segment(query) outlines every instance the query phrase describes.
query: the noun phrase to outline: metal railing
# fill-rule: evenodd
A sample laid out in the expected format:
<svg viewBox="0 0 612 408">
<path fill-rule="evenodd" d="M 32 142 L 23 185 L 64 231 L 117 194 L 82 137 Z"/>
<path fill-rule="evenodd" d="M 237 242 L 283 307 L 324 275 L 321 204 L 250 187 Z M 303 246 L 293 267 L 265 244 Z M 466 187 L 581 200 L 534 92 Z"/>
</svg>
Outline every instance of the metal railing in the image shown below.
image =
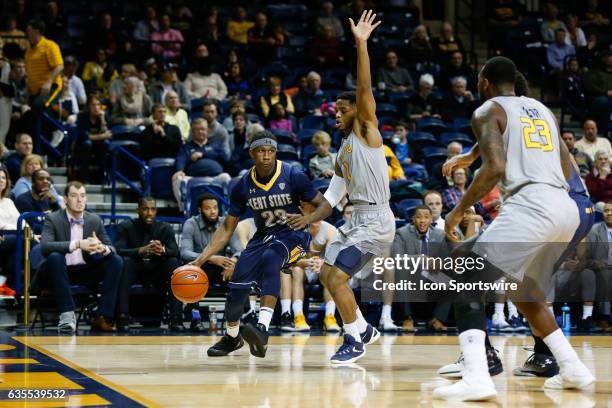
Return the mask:
<svg viewBox="0 0 612 408">
<path fill-rule="evenodd" d="M 150 194 L 151 176 L 150 170 L 146 162 L 142 160 L 126 149 L 123 146 L 119 145 L 111 147 L 112 164 L 111 173 L 111 184 L 112 188 L 111 203 L 111 215 L 116 216 L 117 185 L 117 180 L 124 182 L 128 187 L 136 192 L 141 196 Z M 118 157 L 120 155 L 137 165 L 141 172 L 143 179 L 143 184 L 142 188 L 134 182 L 126 175 L 119 171 L 118 164 Z"/>
<path fill-rule="evenodd" d="M 76 126 L 65 126 L 60 121 L 53 117 L 47 112 L 43 111 L 36 119 L 36 132 L 35 137 L 36 139 L 34 145 L 39 154 L 42 146 L 55 157 L 62 160 L 66 160 L 69 155 L 72 142 L 75 139 L 74 134 L 76 131 Z M 48 123 L 51 127 L 64 133 L 63 149 L 61 150 L 53 146 L 50 141 L 43 134 L 43 123 Z"/>
</svg>

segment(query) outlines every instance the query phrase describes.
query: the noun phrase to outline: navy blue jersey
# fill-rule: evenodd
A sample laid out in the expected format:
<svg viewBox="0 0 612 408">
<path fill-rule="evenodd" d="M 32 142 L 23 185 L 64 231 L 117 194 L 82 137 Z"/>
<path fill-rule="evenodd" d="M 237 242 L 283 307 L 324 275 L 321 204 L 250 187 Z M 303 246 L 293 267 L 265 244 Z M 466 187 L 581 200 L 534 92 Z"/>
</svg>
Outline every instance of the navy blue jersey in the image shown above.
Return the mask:
<svg viewBox="0 0 612 408">
<path fill-rule="evenodd" d="M 318 193 L 304 172 L 278 160 L 272 175 L 263 180 L 258 180 L 256 175 L 255 166 L 250 169 L 234 187 L 230 194 L 230 204 L 229 215 L 239 217 L 246 211 L 247 207 L 251 209 L 257 229 L 256 236 L 275 234 L 293 230 L 286 223 L 286 215 L 292 213 L 299 213 L 300 200 L 308 202 L 312 201 Z"/>
<path fill-rule="evenodd" d="M 580 176 L 580 175 L 573 165 L 571 165 L 571 177 L 568 181 L 569 187 L 570 188 L 569 193 L 572 198 L 579 197 L 589 197 L 586 187 Z"/>
</svg>

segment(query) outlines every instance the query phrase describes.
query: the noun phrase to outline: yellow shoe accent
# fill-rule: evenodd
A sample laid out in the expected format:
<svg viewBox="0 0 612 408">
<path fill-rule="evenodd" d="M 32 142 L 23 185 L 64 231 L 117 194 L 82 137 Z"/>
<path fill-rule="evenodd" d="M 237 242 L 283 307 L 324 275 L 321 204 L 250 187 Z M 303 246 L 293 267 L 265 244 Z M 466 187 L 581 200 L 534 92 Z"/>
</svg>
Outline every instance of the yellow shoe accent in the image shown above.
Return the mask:
<svg viewBox="0 0 612 408">
<path fill-rule="evenodd" d="M 324 327 L 325 331 L 330 332 L 339 332 L 340 328 L 336 321 L 335 316 L 331 315 L 326 315 L 324 321 Z"/>
<path fill-rule="evenodd" d="M 307 323 L 304 314 L 299 314 L 295 316 L 294 321 L 295 331 L 310 331 L 310 327 Z"/>
</svg>

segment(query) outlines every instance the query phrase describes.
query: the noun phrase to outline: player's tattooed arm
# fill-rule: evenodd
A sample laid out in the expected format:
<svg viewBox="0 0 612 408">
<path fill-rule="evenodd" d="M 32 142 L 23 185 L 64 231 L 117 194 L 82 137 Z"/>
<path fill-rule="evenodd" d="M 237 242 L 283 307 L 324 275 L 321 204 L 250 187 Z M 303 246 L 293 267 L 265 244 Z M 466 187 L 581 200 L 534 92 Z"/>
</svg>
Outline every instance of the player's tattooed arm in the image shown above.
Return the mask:
<svg viewBox="0 0 612 408">
<path fill-rule="evenodd" d="M 218 253 L 225 248 L 238 224 L 239 218 L 231 215 L 227 215 L 224 220 L 224 223 L 216 230 L 207 246 L 199 256 L 189 264 L 200 266 L 207 262 L 210 258 Z"/>
<path fill-rule="evenodd" d="M 503 137 L 503 132 L 506 122 L 505 113 L 501 107 L 493 102 L 487 102 L 474 112 L 472 119 L 473 129 L 479 145 L 480 156 L 483 164 L 458 204 L 447 216 L 445 223 L 445 230 L 449 238 L 457 239 L 456 233 L 452 233 L 463 217 L 465 211 L 480 200 L 493 189 L 504 175 L 505 167 L 505 159 Z"/>
<path fill-rule="evenodd" d="M 302 230 L 311 223 L 323 220 L 332 214 L 333 209 L 328 201 L 324 198 L 323 194 L 319 192 L 311 202 L 309 203 L 315 206 L 315 210 L 309 214 L 287 214 L 287 223 L 293 230 Z"/>
<path fill-rule="evenodd" d="M 362 136 L 370 147 L 378 147 L 382 146 L 382 137 L 378 129 L 378 122 L 376 116 L 376 105 L 372 89 L 370 61 L 367 46 L 367 42 L 371 34 L 374 30 L 381 22 L 374 23 L 376 16 L 372 10 L 365 10 L 356 25 L 352 19 L 350 19 L 351 29 L 356 41 L 357 55 L 357 87 L 356 92 L 357 120 L 360 126 L 359 130 Z"/>
</svg>

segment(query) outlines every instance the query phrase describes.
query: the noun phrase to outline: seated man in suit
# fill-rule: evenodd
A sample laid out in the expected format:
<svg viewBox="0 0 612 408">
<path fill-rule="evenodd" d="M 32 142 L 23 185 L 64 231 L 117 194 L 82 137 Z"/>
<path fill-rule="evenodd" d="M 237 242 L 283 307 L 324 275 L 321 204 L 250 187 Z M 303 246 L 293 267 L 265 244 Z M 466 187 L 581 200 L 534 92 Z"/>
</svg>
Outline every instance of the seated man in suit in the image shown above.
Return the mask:
<svg viewBox="0 0 612 408">
<path fill-rule="evenodd" d="M 46 217 L 41 240 L 42 253 L 46 258 L 46 265 L 40 270 L 42 283 L 53 290 L 60 315 L 58 328 L 60 332 L 74 333 L 76 327 L 75 306 L 70 288 L 70 284 L 84 284 L 96 291 L 99 281 L 103 282 L 102 293 L 98 303 L 97 315 L 92 324 L 92 331 L 112 332 L 113 327 L 109 320 L 114 316 L 118 288 L 122 267 L 122 261 L 115 251 L 105 231 L 102 221 L 97 215 L 85 211 L 87 199 L 85 186 L 76 180 L 66 184 L 65 195 L 66 210 L 55 211 Z"/>
<path fill-rule="evenodd" d="M 18 196 L 15 201 L 15 205 L 20 213 L 32 212 L 49 213 L 60 209 L 60 205 L 51 190 L 51 177 L 47 170 L 39 169 L 32 174 L 32 190 Z M 29 222 L 35 235 L 41 235 L 44 226 L 40 221 L 33 219 Z"/>
<path fill-rule="evenodd" d="M 449 256 L 451 250 L 447 245 L 444 231 L 435 228 L 431 228 L 432 220 L 432 213 L 429 207 L 422 205 L 416 208 L 412 220 L 413 223 L 397 229 L 391 251 L 391 257 L 394 258 L 398 255 L 403 256 L 404 254 L 416 256 L 421 254 L 427 256 L 439 257 L 443 258 Z M 428 322 L 428 328 L 434 331 L 438 332 L 447 330 L 443 323 L 448 317 L 451 306 L 451 302 L 437 302 L 433 312 L 433 316 Z M 414 331 L 414 323 L 412 319 L 412 313 L 408 299 L 402 299 L 405 303 L 405 319 L 403 326 L 403 331 Z M 396 271 L 396 278 L 401 279 L 406 278 L 407 272 Z M 417 271 L 421 274 L 425 271 Z M 420 279 L 426 279 L 423 275 Z"/>
<path fill-rule="evenodd" d="M 128 331 L 130 323 L 129 312 L 129 306 L 130 288 L 136 277 L 162 290 L 165 295 L 169 292 L 169 281 L 173 272 L 180 264 L 178 259 L 179 251 L 175 238 L 174 231 L 170 224 L 156 220 L 157 209 L 155 199 L 151 197 L 141 197 L 138 204 L 138 218 L 125 221 L 118 225 L 116 247 L 119 254 L 124 257 L 124 267 L 119 290 L 117 327 L 119 331 Z M 170 292 L 169 299 L 171 317 L 169 325 L 171 331 L 181 332 L 185 330 L 182 320 L 182 304 Z M 163 304 L 161 304 L 159 309 L 163 311 Z"/>
</svg>

